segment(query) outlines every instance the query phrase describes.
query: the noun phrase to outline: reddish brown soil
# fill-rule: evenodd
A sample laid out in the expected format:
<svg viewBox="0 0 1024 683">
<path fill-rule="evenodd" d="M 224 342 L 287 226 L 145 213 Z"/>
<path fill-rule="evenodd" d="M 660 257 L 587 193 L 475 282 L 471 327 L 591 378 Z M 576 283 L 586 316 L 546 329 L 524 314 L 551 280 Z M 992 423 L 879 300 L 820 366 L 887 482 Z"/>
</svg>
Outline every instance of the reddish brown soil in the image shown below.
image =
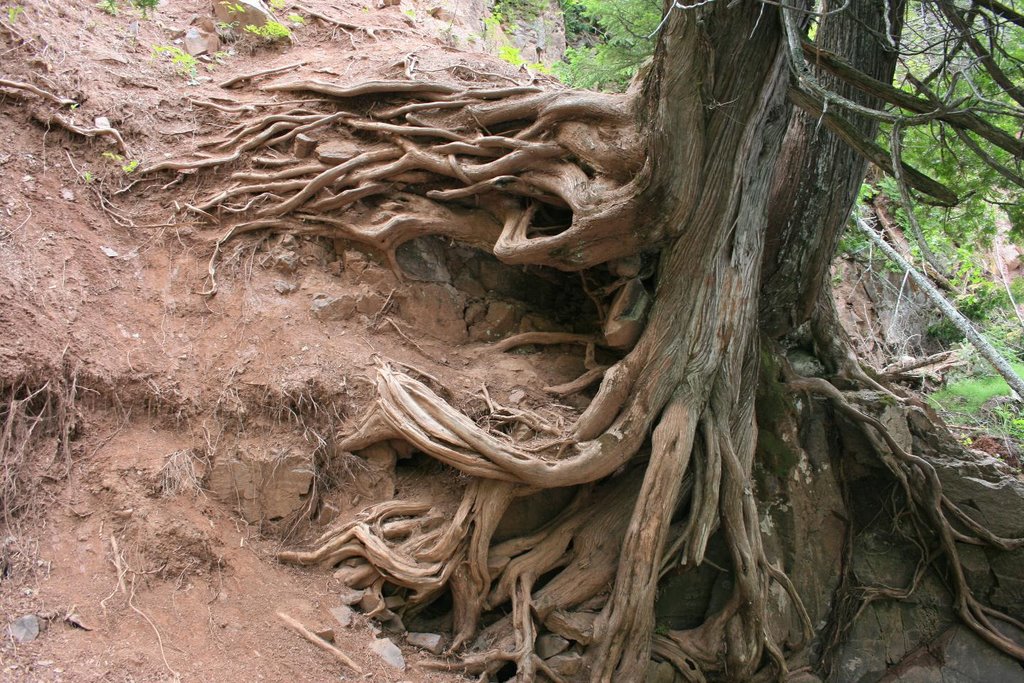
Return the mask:
<svg viewBox="0 0 1024 683">
<path fill-rule="evenodd" d="M 416 366 L 441 380 L 460 403 L 471 407 L 483 385 L 499 401 L 520 389 L 527 405 L 544 401 L 540 386 L 571 380 L 583 370 L 578 349 L 546 349 L 544 364 L 518 354 L 494 355 L 481 343 L 448 344 L 414 295 L 417 283 L 401 282 L 372 255 L 344 254 L 346 246 L 302 241 L 291 248 L 301 259 L 294 271 L 281 265 L 279 240 L 251 239 L 228 245 L 215 298 L 201 297 L 216 230 L 181 221 L 172 204 L 206 194 L 217 178 L 191 179 L 161 190 L 174 176 L 135 178 L 102 153 L 117 151 L 105 138 L 88 139 L 32 121 L 31 110 L 54 111 L 54 104 L 0 89 L 0 385 L 63 373 L 77 378 L 79 421 L 67 477 L 43 443 L 30 466 L 37 476 L 29 508 L 1 532 L 0 623 L 28 613 L 53 615 L 49 628 L 31 643 L 0 642 L 0 681 L 33 681 L 198 681 L 354 680 L 358 677 L 284 627 L 273 615 L 282 610 L 310 626 L 329 626 L 338 588 L 329 571 L 292 569 L 274 561 L 276 550 L 322 531 L 319 521 L 299 525 L 285 542 L 279 526 L 246 524 L 231 505 L 203 493 L 160 494 L 160 471 L 170 454 L 189 448 L 215 458 L 233 446 L 312 437 L 290 411 L 307 411 L 324 434 L 347 429 L 369 396 L 374 354 Z M 128 140 L 131 161 L 192 150 L 192 137 L 215 132 L 230 122 L 188 102 L 213 96 L 260 101 L 259 91 L 221 91 L 215 83 L 237 74 L 306 59 L 305 76 L 349 81 L 401 74 L 412 51 L 423 71 L 458 62 L 511 80 L 527 78 L 503 63 L 457 55 L 430 36 L 437 24 L 411 3 L 379 10 L 368 2 L 309 2 L 305 5 L 358 25 L 399 28 L 402 33 L 342 31 L 312 21 L 297 31 L 294 45 L 229 56 L 198 86 L 190 86 L 150 49 L 170 43 L 195 15 L 209 15 L 209 3 L 188 0 L 162 5 L 151 19 L 141 21 L 126 6 L 113 18 L 84 0 L 55 3 L 31 0 L 12 23 L 0 17 L 0 78 L 27 81 L 83 103 L 71 113 L 81 125 L 106 115 Z M 460 676 L 423 671 L 424 655 L 403 646 L 410 667 L 404 674 L 388 669 L 367 647 L 373 635 L 369 621 L 358 615 L 352 629 L 337 628 L 337 641 L 375 681 L 461 681 Z M 309 314 L 312 294 L 372 291 L 372 307 L 348 320 L 321 322 Z M 461 484 L 448 472 L 398 481 L 399 494 L 450 500 Z M 346 515 L 366 504 L 344 471 L 334 472 L 324 495 Z M 69 611 L 92 630 L 77 629 L 61 619 Z M 273 286 L 280 279 L 297 287 L 283 296 Z M 417 9 L 421 18 L 411 23 L 401 9 Z M 117 570 L 112 538 L 124 559 Z"/>
</svg>

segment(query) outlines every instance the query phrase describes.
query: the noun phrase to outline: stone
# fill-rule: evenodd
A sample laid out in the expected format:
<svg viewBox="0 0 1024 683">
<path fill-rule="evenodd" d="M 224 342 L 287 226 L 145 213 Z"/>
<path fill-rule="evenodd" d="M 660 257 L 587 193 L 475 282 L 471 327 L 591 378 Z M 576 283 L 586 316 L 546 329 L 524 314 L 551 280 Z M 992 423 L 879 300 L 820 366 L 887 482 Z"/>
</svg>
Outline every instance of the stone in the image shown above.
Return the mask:
<svg viewBox="0 0 1024 683">
<path fill-rule="evenodd" d="M 483 320 L 474 325 L 471 332 L 471 338 L 476 341 L 489 341 L 499 339 L 507 336 L 517 328 L 519 315 L 519 311 L 515 305 L 504 301 L 493 301 L 488 304 L 486 315 Z"/>
<path fill-rule="evenodd" d="M 373 640 L 370 645 L 370 649 L 376 654 L 389 666 L 399 671 L 404 672 L 406 667 L 405 661 L 400 648 L 387 638 L 379 638 Z"/>
<path fill-rule="evenodd" d="M 411 632 L 406 635 L 406 642 L 412 645 L 423 649 L 435 655 L 439 655 L 443 651 L 445 643 L 443 636 L 433 633 L 423 633 Z"/>
<path fill-rule="evenodd" d="M 318 293 L 313 296 L 311 303 L 311 311 L 314 317 L 322 321 L 340 321 L 347 320 L 353 317 L 357 310 L 357 298 L 349 294 L 338 297 L 330 296 L 323 293 Z"/>
<path fill-rule="evenodd" d="M 288 249 L 277 249 L 271 255 L 271 260 L 274 267 L 281 272 L 290 273 L 295 272 L 300 264 L 300 260 L 298 255 L 295 251 Z"/>
<path fill-rule="evenodd" d="M 578 652 L 566 652 L 557 655 L 546 660 L 545 664 L 555 672 L 561 676 L 566 678 L 574 676 L 581 671 L 583 663 L 583 658 Z"/>
<path fill-rule="evenodd" d="M 432 17 L 440 21 L 448 23 L 453 23 L 457 17 L 449 9 L 442 5 L 438 5 L 427 10 L 427 13 Z"/>
<path fill-rule="evenodd" d="M 570 644 L 568 640 L 558 635 L 549 633 L 540 636 L 536 641 L 535 650 L 538 656 L 542 659 L 547 659 L 559 654 L 567 650 Z"/>
<path fill-rule="evenodd" d="M 583 645 L 588 645 L 592 639 L 594 623 L 597 617 L 597 613 L 576 611 L 554 610 L 544 621 L 544 625 L 552 632 Z"/>
<path fill-rule="evenodd" d="M 607 346 L 617 349 L 629 349 L 635 344 L 644 328 L 644 322 L 651 303 L 650 297 L 640 279 L 630 280 L 618 290 L 609 309 L 603 331 Z"/>
<path fill-rule="evenodd" d="M 280 294 L 285 295 L 292 293 L 298 289 L 297 285 L 283 280 L 276 280 L 273 285 L 274 289 Z"/>
<path fill-rule="evenodd" d="M 277 21 L 270 8 L 260 0 L 214 0 L 213 7 L 216 20 L 224 24 L 232 25 L 239 30 L 243 30 L 247 26 L 251 25 L 259 27 L 264 25 L 269 21 Z"/>
<path fill-rule="evenodd" d="M 344 604 L 340 606 L 332 608 L 329 610 L 331 614 L 342 627 L 349 627 L 351 624 L 355 613 L 350 606 Z"/>
<path fill-rule="evenodd" d="M 187 29 L 184 35 L 184 48 L 187 53 L 193 56 L 197 56 L 205 54 L 212 55 L 220 49 L 220 40 L 218 35 L 214 32 L 208 33 L 193 25 Z"/>
<path fill-rule="evenodd" d="M 395 297 L 398 301 L 400 314 L 404 320 L 414 322 L 423 334 L 451 343 L 458 343 L 466 340 L 467 332 L 464 314 L 466 304 L 464 295 L 452 286 L 444 283 L 425 283 L 420 286 L 410 288 Z"/>
<path fill-rule="evenodd" d="M 266 447 L 254 444 L 248 448 L 238 445 L 232 454 L 218 459 L 210 473 L 209 488 L 218 499 L 236 505 L 241 516 L 251 523 L 286 519 L 307 505 L 314 477 L 312 455 L 299 447 Z"/>
<path fill-rule="evenodd" d="M 416 238 L 408 241 L 399 246 L 395 253 L 396 259 L 403 272 L 409 279 L 428 282 L 442 282 L 447 283 L 451 281 L 451 276 L 447 264 L 444 244 L 439 238 L 431 236 Z"/>
<path fill-rule="evenodd" d="M 36 639 L 40 633 L 41 627 L 40 619 L 34 613 L 17 618 L 8 625 L 8 631 L 11 637 L 18 643 L 25 643 L 30 642 Z"/>
<path fill-rule="evenodd" d="M 315 631 L 315 635 L 323 640 L 327 642 L 334 643 L 335 641 L 335 631 L 331 628 L 323 628 Z"/>
<path fill-rule="evenodd" d="M 405 605 L 405 600 L 402 596 L 398 595 L 391 595 L 384 598 L 384 603 L 387 608 L 392 610 L 397 609 Z"/>
<path fill-rule="evenodd" d="M 339 588 L 338 599 L 344 606 L 350 606 L 359 603 L 365 594 L 365 590 L 355 589 L 343 585 Z"/>
<path fill-rule="evenodd" d="M 486 315 L 487 307 L 483 302 L 475 301 L 466 306 L 464 318 L 467 325 L 472 325 L 483 320 Z"/>
<path fill-rule="evenodd" d="M 353 141 L 347 140 L 338 140 L 336 139 L 323 142 L 317 146 L 315 154 L 318 160 L 329 165 L 337 165 L 346 162 L 361 153 L 359 146 Z"/>
</svg>

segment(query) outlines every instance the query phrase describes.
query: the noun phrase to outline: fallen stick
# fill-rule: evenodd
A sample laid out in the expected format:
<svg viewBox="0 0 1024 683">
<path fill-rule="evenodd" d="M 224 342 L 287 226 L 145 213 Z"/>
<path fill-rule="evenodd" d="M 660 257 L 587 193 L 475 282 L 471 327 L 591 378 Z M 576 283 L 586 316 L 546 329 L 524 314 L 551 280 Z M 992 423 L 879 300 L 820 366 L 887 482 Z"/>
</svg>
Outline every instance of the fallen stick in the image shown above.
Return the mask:
<svg viewBox="0 0 1024 683">
<path fill-rule="evenodd" d="M 334 657 L 357 673 L 362 674 L 362 669 L 355 662 L 336 647 L 318 636 L 296 620 L 282 612 L 276 612 L 277 616 L 291 629 L 308 641 L 316 646 L 333 655 Z"/>
<path fill-rule="evenodd" d="M 219 84 L 219 88 L 229 88 L 244 81 L 248 81 L 261 76 L 276 74 L 298 68 L 306 64 L 304 61 L 279 67 L 272 68 L 247 74 L 239 75 L 225 81 Z"/>
</svg>

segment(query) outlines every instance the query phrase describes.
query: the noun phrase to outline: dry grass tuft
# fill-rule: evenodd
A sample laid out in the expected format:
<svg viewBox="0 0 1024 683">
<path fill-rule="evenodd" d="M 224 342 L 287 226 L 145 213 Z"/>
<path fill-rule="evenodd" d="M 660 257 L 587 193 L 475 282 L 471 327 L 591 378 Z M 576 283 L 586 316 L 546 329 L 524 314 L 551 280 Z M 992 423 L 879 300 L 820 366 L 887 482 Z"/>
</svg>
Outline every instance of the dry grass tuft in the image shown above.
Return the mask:
<svg viewBox="0 0 1024 683">
<path fill-rule="evenodd" d="M 162 497 L 171 497 L 189 492 L 194 497 L 205 493 L 202 484 L 202 473 L 208 469 L 209 463 L 208 458 L 197 455 L 192 449 L 176 451 L 168 455 L 158 474 L 157 488 Z"/>
<path fill-rule="evenodd" d="M 60 481 L 68 476 L 71 464 L 71 441 L 75 434 L 79 419 L 76 401 L 78 392 L 77 371 L 65 370 L 61 376 L 46 380 L 24 377 L 0 387 L 0 519 L 5 527 L 10 528 L 15 518 L 31 506 L 41 480 Z"/>
</svg>

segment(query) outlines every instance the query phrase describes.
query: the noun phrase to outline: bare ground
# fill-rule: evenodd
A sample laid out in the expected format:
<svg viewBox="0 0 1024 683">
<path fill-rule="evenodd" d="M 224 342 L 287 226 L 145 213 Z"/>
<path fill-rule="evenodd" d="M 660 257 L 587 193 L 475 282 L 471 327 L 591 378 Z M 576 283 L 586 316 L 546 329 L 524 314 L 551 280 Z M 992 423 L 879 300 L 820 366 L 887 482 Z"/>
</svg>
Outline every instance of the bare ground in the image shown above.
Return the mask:
<svg viewBox="0 0 1024 683">
<path fill-rule="evenodd" d="M 189 179 L 164 190 L 169 178 L 135 178 L 120 167 L 134 159 L 157 160 L 225 122 L 193 102 L 217 97 L 258 102 L 260 92 L 220 90 L 215 83 L 235 75 L 306 60 L 305 72 L 341 82 L 404 72 L 414 52 L 421 71 L 461 62 L 470 68 L 443 76 L 525 82 L 529 77 L 500 62 L 451 55 L 432 35 L 442 25 L 413 3 L 379 10 L 365 2 L 308 2 L 304 6 L 373 31 L 346 30 L 309 19 L 289 47 L 262 47 L 225 58 L 201 85 L 190 85 L 150 48 L 170 44 L 194 15 L 209 15 L 207 2 L 174 2 L 142 21 L 125 7 L 116 18 L 83 1 L 25 3 L 18 16 L 0 26 L 1 78 L 31 83 L 82 103 L 64 114 L 84 126 L 105 115 L 127 140 L 127 153 L 103 137 L 86 138 L 38 121 L 57 107 L 25 91 L 0 88 L 0 384 L 14 398 L 17 386 L 74 385 L 74 425 L 69 454 L 62 454 L 53 435 L 37 439 L 22 465 L 31 486 L 17 492 L 25 507 L 6 525 L 0 557 L 0 615 L 4 624 L 25 613 L 49 616 L 49 628 L 31 643 L 18 644 L 6 636 L 0 645 L 0 679 L 24 681 L 287 680 L 356 680 L 358 676 L 287 629 L 274 615 L 281 610 L 311 627 L 330 626 L 339 584 L 329 572 L 289 568 L 273 560 L 277 550 L 311 536 L 372 498 L 343 463 L 318 471 L 316 510 L 331 509 L 331 519 L 246 522 L 232 503 L 191 487 L 168 487 L 165 466 L 173 455 L 191 452 L 197 481 L 203 484 L 214 461 L 234 451 L 298 443 L 322 454 L 366 399 L 375 354 L 410 365 L 438 379 L 464 409 L 481 403 L 483 386 L 495 400 L 538 406 L 548 402 L 540 388 L 576 378 L 584 368 L 580 349 L 550 347 L 550 363 L 488 352 L 488 325 L 460 329 L 448 312 L 489 305 L 502 296 L 468 278 L 461 298 L 449 305 L 428 285 L 398 280 L 376 256 L 324 241 L 241 240 L 224 254 L 216 297 L 203 297 L 215 229 L 180 221 L 171 204 L 206 192 Z M 367 648 L 374 636 L 370 622 L 359 614 L 350 629 L 335 626 L 338 645 L 375 681 L 437 681 L 461 679 L 454 674 L 427 673 L 418 665 L 426 656 L 406 646 L 407 672 L 391 671 Z M 397 477 L 403 493 L 457 494 L 463 483 L 451 472 L 437 469 Z M 317 320 L 309 309 L 314 294 L 358 299 L 358 313 L 342 320 Z M 416 9 L 418 20 L 409 21 L 402 9 Z"/>
</svg>

